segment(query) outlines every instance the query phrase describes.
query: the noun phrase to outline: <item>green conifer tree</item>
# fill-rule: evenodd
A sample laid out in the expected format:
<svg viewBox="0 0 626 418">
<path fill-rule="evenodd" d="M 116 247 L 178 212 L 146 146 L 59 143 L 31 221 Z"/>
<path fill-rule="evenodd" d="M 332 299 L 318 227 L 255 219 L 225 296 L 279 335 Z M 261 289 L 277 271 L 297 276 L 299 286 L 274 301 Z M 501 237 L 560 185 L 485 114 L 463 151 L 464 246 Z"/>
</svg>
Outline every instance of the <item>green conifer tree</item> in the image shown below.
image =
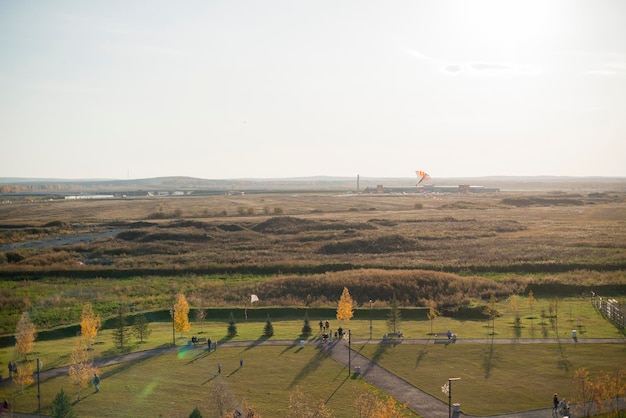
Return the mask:
<svg viewBox="0 0 626 418">
<path fill-rule="evenodd" d="M 72 406 L 72 402 L 69 396 L 61 389 L 57 394 L 52 402 L 51 411 L 51 416 L 54 418 L 76 418 L 76 415 L 73 410 Z"/>
<path fill-rule="evenodd" d="M 198 408 L 199 407 L 195 407 L 191 414 L 190 413 L 189 418 L 203 418 Z"/>
<path fill-rule="evenodd" d="M 129 338 L 129 330 L 127 326 L 127 321 L 126 317 L 127 313 L 127 308 L 123 305 L 119 305 L 117 316 L 115 320 L 115 328 L 113 331 L 113 339 L 115 343 L 118 348 L 124 348 L 128 342 Z"/>
<path fill-rule="evenodd" d="M 151 333 L 151 329 L 149 328 L 149 324 L 144 314 L 136 316 L 134 321 L 133 330 L 135 335 L 140 341 L 140 343 L 143 343 L 145 338 L 148 338 Z"/>
<path fill-rule="evenodd" d="M 236 323 L 234 318 L 234 314 L 230 311 L 229 320 L 227 331 L 227 335 L 230 337 L 235 337 L 237 334 L 237 328 Z"/>
<path fill-rule="evenodd" d="M 264 327 L 264 331 L 263 335 L 268 338 L 273 336 L 274 335 L 274 331 L 273 327 L 269 314 L 268 314 L 266 323 Z"/>
<path fill-rule="evenodd" d="M 306 338 L 310 336 L 312 334 L 312 330 L 310 324 L 308 316 L 308 312 L 305 312 L 304 324 L 303 325 L 301 333 L 302 333 L 302 337 Z"/>
<path fill-rule="evenodd" d="M 391 308 L 389 313 L 387 319 L 388 330 L 393 334 L 397 334 L 399 330 L 401 321 L 402 321 L 402 317 L 395 294 L 394 294 L 393 298 L 391 302 Z"/>
</svg>

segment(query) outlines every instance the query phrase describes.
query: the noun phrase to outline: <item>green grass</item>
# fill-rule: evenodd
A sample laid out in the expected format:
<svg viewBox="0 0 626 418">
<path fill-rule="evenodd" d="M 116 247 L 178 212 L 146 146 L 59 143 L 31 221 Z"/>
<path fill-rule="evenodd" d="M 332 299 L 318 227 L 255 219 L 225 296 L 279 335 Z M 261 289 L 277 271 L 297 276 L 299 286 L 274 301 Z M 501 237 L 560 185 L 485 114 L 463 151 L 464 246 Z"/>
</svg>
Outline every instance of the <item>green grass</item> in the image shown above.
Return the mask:
<svg viewBox="0 0 626 418">
<path fill-rule="evenodd" d="M 232 391 L 238 400 L 244 400 L 264 417 L 287 416 L 290 393 L 300 388 L 312 402 L 326 402 L 336 417 L 351 417 L 354 399 L 361 393 L 371 393 L 381 397 L 380 392 L 359 378 L 349 378 L 346 369 L 312 346 L 287 346 L 283 347 L 256 347 L 219 349 L 209 354 L 202 349 L 182 350 L 177 354 L 166 354 L 141 361 L 108 367 L 101 370 L 101 392 L 95 395 L 91 387 L 84 390 L 82 399 L 73 405 L 79 417 L 104 416 L 127 417 L 187 417 L 197 405 L 204 417 L 214 416 L 213 398 L 216 382 L 224 382 Z M 0 388 L 0 396 L 15 404 L 16 410 L 34 413 L 37 409 L 36 385 L 32 385 L 21 395 L 16 387 Z M 66 376 L 45 381 L 42 387 L 42 409 L 47 412 L 55 395 L 62 387 L 76 400 L 76 391 L 70 387 Z M 222 363 L 222 376 L 216 376 L 217 363 Z M 244 367 L 239 367 L 239 358 L 244 359 Z M 409 411 L 405 411 L 405 416 L 417 416 Z"/>
<path fill-rule="evenodd" d="M 549 299 L 538 299 L 534 306 L 532 316 L 528 305 L 519 301 L 519 314 L 522 318 L 521 328 L 514 328 L 514 314 L 505 300 L 496 306 L 503 315 L 495 320 L 495 330 L 486 319 L 479 320 L 438 317 L 432 322 L 432 333 L 443 333 L 449 330 L 457 334 L 459 339 L 470 338 L 557 338 L 571 338 L 572 329 L 576 329 L 579 339 L 606 338 L 618 338 L 622 334 L 599 314 L 587 299 L 579 298 L 559 299 L 559 319 L 555 323 L 549 318 L 542 320 L 539 313 L 543 309 L 548 310 Z M 177 345 L 185 344 L 192 335 L 210 337 L 214 341 L 254 341 L 262 338 L 263 330 L 268 312 L 272 320 L 275 334 L 273 340 L 299 340 L 302 327 L 305 309 L 265 308 L 248 309 L 248 321 L 244 319 L 243 308 L 225 308 L 211 311 L 211 315 L 225 318 L 219 321 L 207 320 L 201 324 L 192 321 L 190 331 L 184 334 L 184 339 L 176 332 Z M 150 322 L 151 335 L 142 344 L 132 337 L 130 345 L 124 350 L 117 349 L 114 344 L 111 330 L 104 330 L 100 332 L 94 345 L 94 355 L 98 357 L 109 356 L 131 351 L 144 350 L 172 344 L 172 322 Z M 309 318 L 314 337 L 319 334 L 318 320 L 329 320 L 332 329 L 336 330 L 341 325 L 346 331 L 350 329 L 354 339 L 369 339 L 369 309 L 360 309 L 355 312 L 355 319 L 345 322 L 334 319 L 335 309 L 309 309 Z M 36 341 L 31 358 L 40 357 L 46 369 L 67 364 L 75 343 L 75 338 Z M 426 318 L 426 309 L 402 309 L 403 319 L 399 327 L 407 339 L 431 338 L 431 322 Z M 379 339 L 388 332 L 386 321 L 387 309 L 373 309 L 373 339 Z M 238 335 L 231 339 L 227 337 L 227 324 L 226 319 L 231 310 L 236 316 Z M 13 346 L 0 348 L 0 365 L 17 358 Z M 554 324 L 558 325 L 558 335 L 554 328 Z M 166 313 L 160 316 L 170 316 Z M 287 317 L 282 314 L 288 312 Z"/>
<path fill-rule="evenodd" d="M 432 323 L 433 333 L 442 333 L 449 329 L 458 334 L 459 343 L 451 346 L 418 344 L 393 346 L 372 344 L 352 346 L 419 387 L 445 400 L 440 388 L 448 377 L 459 375 L 463 379 L 455 393 L 467 414 L 486 414 L 540 408 L 546 405 L 545 393 L 562 392 L 566 397 L 575 368 L 584 367 L 590 371 L 626 368 L 626 349 L 623 345 L 589 344 L 565 344 L 463 345 L 462 340 L 469 338 L 555 338 L 557 334 L 549 317 L 542 320 L 537 313 L 548 309 L 550 300 L 538 299 L 533 308 L 533 316 L 525 302 L 517 301 L 523 328 L 514 328 L 514 315 L 508 302 L 503 301 L 496 306 L 503 315 L 496 319 L 495 332 L 488 321 L 438 317 Z M 207 405 L 210 382 L 206 382 L 219 360 L 224 366 L 225 375 L 230 374 L 240 357 L 245 358 L 245 371 L 254 370 L 254 375 L 247 375 L 249 388 L 240 382 L 243 369 L 226 379 L 238 398 L 244 398 L 265 416 L 276 416 L 274 408 L 287 408 L 289 392 L 299 384 L 307 394 L 311 387 L 311 395 L 326 400 L 338 416 L 350 416 L 347 411 L 362 388 L 353 380 L 342 382 L 342 370 L 347 375 L 346 369 L 307 345 L 303 351 L 298 347 L 265 347 L 220 349 L 215 353 L 194 360 L 195 351 L 174 358 L 166 355 L 136 363 L 103 369 L 104 385 L 100 398 L 91 396 L 75 405 L 81 416 L 89 416 L 91 408 L 111 408 L 109 394 L 121 397 L 124 405 L 149 412 L 144 416 L 188 416 L 195 405 Z M 249 308 L 246 322 L 242 308 L 212 310 L 212 318 L 226 318 L 231 310 L 237 318 L 238 336 L 228 339 L 226 320 L 208 320 L 201 324 L 192 322 L 192 328 L 182 336 L 176 332 L 176 343 L 182 348 L 192 335 L 208 337 L 215 341 L 253 341 L 261 339 L 268 312 L 272 318 L 275 334 L 273 340 L 299 341 L 304 308 Z M 559 299 L 558 338 L 571 339 L 571 330 L 576 328 L 580 339 L 620 337 L 620 333 L 597 313 L 586 298 Z M 114 346 L 111 330 L 101 330 L 94 346 L 93 357 L 105 357 L 132 351 L 144 350 L 173 344 L 171 322 L 150 322 L 151 334 L 143 344 L 134 339 L 123 351 Z M 338 326 L 351 330 L 354 341 L 369 338 L 369 309 L 359 309 L 352 321 L 340 322 L 333 318 L 334 309 L 309 309 L 309 318 L 314 338 L 319 335 L 318 320 L 329 320 L 334 331 Z M 67 365 L 77 337 L 37 341 L 29 359 L 41 358 L 45 369 Z M 433 339 L 425 309 L 404 309 L 400 328 L 408 339 Z M 15 400 L 19 411 L 33 411 L 36 406 L 36 387 L 32 386 L 21 396 L 13 388 L 0 388 L 0 396 Z M 377 339 L 387 332 L 386 309 L 372 309 L 373 337 Z M 59 389 L 71 390 L 65 377 L 44 383 L 48 404 Z M 6 365 L 8 361 L 17 358 L 13 347 L 0 348 L 0 364 Z M 192 406 L 179 415 L 172 415 L 182 404 Z M 158 408 L 169 408 L 166 413 L 150 409 L 158 398 Z M 199 381 L 187 375 L 199 371 L 205 380 Z M 171 407 L 163 404 L 162 399 L 173 399 Z M 151 390 L 159 394 L 156 399 L 146 393 Z M 341 399 L 340 406 L 334 404 L 335 397 Z M 124 412 L 117 411 L 111 415 L 124 416 Z M 494 402 L 498 398 L 508 402 Z"/>
<path fill-rule="evenodd" d="M 379 364 L 441 400 L 447 402 L 447 396 L 440 390 L 449 377 L 461 377 L 460 381 L 453 383 L 453 401 L 461 404 L 463 413 L 482 416 L 550 407 L 552 394 L 556 392 L 562 397 L 572 400 L 575 396 L 573 377 L 575 370 L 583 367 L 593 375 L 602 370 L 626 369 L 626 344 L 498 344 L 465 345 L 461 343 L 447 345 L 365 345 L 353 347 L 360 353 L 376 360 Z"/>
</svg>

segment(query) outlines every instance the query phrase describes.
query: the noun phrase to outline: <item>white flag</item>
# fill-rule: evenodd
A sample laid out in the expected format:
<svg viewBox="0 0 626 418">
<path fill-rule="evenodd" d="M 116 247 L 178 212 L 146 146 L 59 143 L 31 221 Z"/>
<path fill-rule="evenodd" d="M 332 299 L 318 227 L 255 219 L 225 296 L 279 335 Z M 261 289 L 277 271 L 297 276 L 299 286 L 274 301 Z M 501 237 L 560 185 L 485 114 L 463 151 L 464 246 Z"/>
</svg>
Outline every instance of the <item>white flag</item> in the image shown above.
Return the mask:
<svg viewBox="0 0 626 418">
<path fill-rule="evenodd" d="M 257 295 L 253 294 L 251 296 L 251 303 L 253 303 L 259 301 L 259 299 Z"/>
</svg>

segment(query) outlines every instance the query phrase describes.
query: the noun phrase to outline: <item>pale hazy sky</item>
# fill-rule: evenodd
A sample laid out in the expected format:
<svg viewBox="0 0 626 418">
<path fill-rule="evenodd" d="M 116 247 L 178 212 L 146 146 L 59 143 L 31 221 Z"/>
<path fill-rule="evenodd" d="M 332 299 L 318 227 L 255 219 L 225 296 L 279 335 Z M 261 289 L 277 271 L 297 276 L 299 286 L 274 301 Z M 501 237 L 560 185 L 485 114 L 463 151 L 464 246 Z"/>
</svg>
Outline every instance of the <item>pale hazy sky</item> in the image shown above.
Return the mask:
<svg viewBox="0 0 626 418">
<path fill-rule="evenodd" d="M 509 175 L 626 176 L 626 0 L 477 0 L 455 1 L 294 0 L 102 1 L 40 1 L 0 0 L 0 177 L 109 178 L 119 179 L 164 176 L 219 178 L 315 176 L 414 177 L 414 170 L 424 170 L 434 177 Z"/>
</svg>

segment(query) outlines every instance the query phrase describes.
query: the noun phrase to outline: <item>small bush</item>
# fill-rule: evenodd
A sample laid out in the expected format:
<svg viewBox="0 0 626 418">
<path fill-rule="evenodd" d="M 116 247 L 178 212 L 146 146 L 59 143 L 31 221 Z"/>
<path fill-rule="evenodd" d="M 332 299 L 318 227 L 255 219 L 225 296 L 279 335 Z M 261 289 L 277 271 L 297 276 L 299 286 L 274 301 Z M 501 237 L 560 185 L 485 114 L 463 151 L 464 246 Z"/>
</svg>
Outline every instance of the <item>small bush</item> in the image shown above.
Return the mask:
<svg viewBox="0 0 626 418">
<path fill-rule="evenodd" d="M 25 259 L 25 257 L 21 254 L 17 252 L 7 252 L 6 254 L 6 258 L 9 263 L 17 263 Z"/>
</svg>

